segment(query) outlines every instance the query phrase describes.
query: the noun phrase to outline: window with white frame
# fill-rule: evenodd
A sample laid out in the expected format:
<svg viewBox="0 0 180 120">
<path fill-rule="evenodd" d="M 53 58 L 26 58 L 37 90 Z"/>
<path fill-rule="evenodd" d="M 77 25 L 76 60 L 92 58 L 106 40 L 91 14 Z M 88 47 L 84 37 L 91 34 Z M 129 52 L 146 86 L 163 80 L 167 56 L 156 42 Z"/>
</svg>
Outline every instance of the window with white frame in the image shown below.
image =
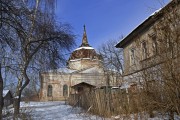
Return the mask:
<svg viewBox="0 0 180 120">
<path fill-rule="evenodd" d="M 135 63 L 135 49 L 133 48 L 131 48 L 129 52 L 130 52 L 130 65 L 134 65 Z"/>
<path fill-rule="evenodd" d="M 157 47 L 157 43 L 156 36 L 153 36 L 152 39 L 152 45 L 153 55 L 156 55 L 158 52 Z"/>
<path fill-rule="evenodd" d="M 172 50 L 173 46 L 172 45 L 172 41 L 169 39 L 165 40 L 167 41 L 166 45 L 167 44 L 166 48 L 168 49 L 166 50 Z"/>
<path fill-rule="evenodd" d="M 142 42 L 142 60 L 146 59 L 147 57 L 147 44 L 144 40 L 144 42 Z"/>
</svg>

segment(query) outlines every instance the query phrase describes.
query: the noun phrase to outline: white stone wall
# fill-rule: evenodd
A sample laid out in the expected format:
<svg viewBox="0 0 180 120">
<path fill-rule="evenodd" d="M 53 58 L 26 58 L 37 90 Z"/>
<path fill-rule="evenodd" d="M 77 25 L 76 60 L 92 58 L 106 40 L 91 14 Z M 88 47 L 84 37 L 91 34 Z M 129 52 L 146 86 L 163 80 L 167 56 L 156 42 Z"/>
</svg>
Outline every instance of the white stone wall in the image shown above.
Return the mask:
<svg viewBox="0 0 180 120">
<path fill-rule="evenodd" d="M 89 68 L 95 66 L 99 66 L 100 65 L 100 61 L 96 59 L 91 59 L 89 58 L 85 59 L 86 58 L 82 59 L 72 60 L 68 61 L 69 65 L 68 64 L 69 68 L 77 70 L 80 70 L 85 68 Z"/>
<path fill-rule="evenodd" d="M 101 86 L 105 84 L 104 79 L 104 75 L 102 71 L 102 70 L 97 68 L 95 71 L 86 71 L 90 73 L 71 73 L 67 74 L 57 73 L 59 74 L 49 73 L 42 74 L 40 75 L 44 77 L 40 77 L 43 78 L 42 81 L 42 87 L 40 97 L 41 95 L 41 101 L 48 101 L 63 100 L 65 99 L 63 95 L 63 85 L 68 85 L 68 89 L 69 93 L 68 94 L 72 93 L 71 92 L 71 86 L 72 86 L 79 83 L 84 82 L 97 86 Z M 52 85 L 53 89 L 52 97 L 48 97 L 47 95 L 48 85 Z"/>
</svg>

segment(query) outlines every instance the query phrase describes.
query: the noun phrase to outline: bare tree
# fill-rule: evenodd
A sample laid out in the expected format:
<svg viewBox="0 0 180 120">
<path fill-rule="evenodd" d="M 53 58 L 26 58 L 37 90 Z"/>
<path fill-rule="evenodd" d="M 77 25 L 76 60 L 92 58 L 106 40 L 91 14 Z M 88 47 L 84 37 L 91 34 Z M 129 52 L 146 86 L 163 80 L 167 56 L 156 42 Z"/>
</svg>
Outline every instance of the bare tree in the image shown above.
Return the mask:
<svg viewBox="0 0 180 120">
<path fill-rule="evenodd" d="M 2 12 L 1 17 L 1 39 L 6 45 L 11 44 L 11 47 L 6 49 L 8 53 L 8 57 L 11 58 L 11 62 L 8 66 L 18 78 L 18 82 L 16 91 L 16 95 L 14 100 L 15 116 L 19 114 L 19 110 L 21 97 L 21 94 L 24 88 L 29 84 L 30 80 L 30 75 L 29 73 L 35 70 L 39 70 L 38 71 L 57 67 L 64 59 L 63 52 L 70 50 L 74 43 L 73 39 L 74 37 L 70 30 L 70 26 L 66 24 L 58 23 L 55 21 L 53 12 L 55 1 L 53 0 L 45 0 L 41 1 L 37 0 L 31 1 L 25 1 L 21 0 L 15 1 L 7 0 L 2 0 L 1 3 L 2 7 L 1 12 Z M 1 91 L 2 93 L 2 88 Z"/>
<path fill-rule="evenodd" d="M 155 25 L 154 29 L 156 32 L 158 45 L 159 45 L 159 55 L 159 61 L 163 63 L 160 65 L 160 69 L 159 71 L 161 76 L 162 82 L 161 87 L 162 85 L 162 93 L 165 99 L 163 100 L 164 106 L 160 106 L 162 107 L 164 112 L 168 112 L 174 114 L 174 112 L 175 112 L 180 115 L 180 100 L 179 102 L 180 94 L 180 69 L 180 64 L 179 66 L 180 58 L 180 33 L 179 34 L 180 28 L 180 16 L 179 1 L 174 0 L 173 3 L 174 7 L 173 8 L 169 8 L 164 11 L 164 15 L 163 19 L 159 20 L 161 21 Z M 171 114 L 171 119 L 173 118 Z"/>
<path fill-rule="evenodd" d="M 119 83 L 123 81 L 118 81 L 121 79 L 123 71 L 123 53 L 122 49 L 118 49 L 113 46 L 118 42 L 114 40 L 110 40 L 100 46 L 99 49 L 99 53 L 101 56 L 103 60 L 103 67 L 105 72 L 107 76 L 107 85 L 111 84 L 110 83 L 110 80 L 116 79 L 114 80 L 115 84 L 114 82 L 115 85 L 119 85 L 121 84 Z M 116 77 L 113 77 L 114 76 Z"/>
<path fill-rule="evenodd" d="M 0 120 L 2 117 L 3 99 L 3 68 L 7 67 L 6 66 L 4 63 L 8 57 L 6 54 L 6 51 L 13 49 L 15 44 L 14 45 L 15 41 L 14 36 L 12 31 L 19 30 L 17 29 L 21 28 L 21 25 L 19 25 L 17 20 L 19 20 L 15 18 L 19 16 L 15 11 L 14 7 L 11 3 L 10 1 L 1 0 L 0 3 L 1 7 L 0 12 L 1 13 L 0 16 L 0 52 L 1 50 L 0 63 L 1 64 L 0 67 L 1 70 L 0 75 L 0 87 L 0 103 L 1 101 L 0 108 Z"/>
<path fill-rule="evenodd" d="M 143 107 L 146 112 L 147 110 L 150 114 L 155 110 L 160 112 L 163 114 L 167 114 L 167 112 L 170 116 L 170 119 L 174 119 L 174 113 L 180 115 L 180 86 L 180 63 L 179 65 L 180 59 L 180 32 L 179 34 L 180 28 L 180 12 L 179 1 L 173 0 L 170 5 L 174 7 L 167 7 L 158 13 L 157 15 L 161 15 L 164 17 L 160 17 L 153 27 L 153 30 L 155 34 L 152 36 L 154 41 L 154 46 L 152 47 L 156 47 L 153 52 L 154 52 L 154 56 L 147 60 L 144 60 L 142 66 L 144 69 L 140 74 L 141 80 L 143 81 L 142 84 L 143 88 L 141 92 L 142 92 L 143 99 L 141 99 L 144 107 Z"/>
</svg>

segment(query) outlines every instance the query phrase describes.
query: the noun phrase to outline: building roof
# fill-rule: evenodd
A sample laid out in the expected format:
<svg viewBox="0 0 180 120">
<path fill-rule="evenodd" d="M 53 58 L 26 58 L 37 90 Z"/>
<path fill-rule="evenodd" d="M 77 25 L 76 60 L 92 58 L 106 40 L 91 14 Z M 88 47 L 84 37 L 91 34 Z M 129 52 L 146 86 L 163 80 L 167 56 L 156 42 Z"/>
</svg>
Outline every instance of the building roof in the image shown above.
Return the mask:
<svg viewBox="0 0 180 120">
<path fill-rule="evenodd" d="M 154 24 L 160 17 L 161 19 L 163 15 L 163 11 L 170 6 L 174 4 L 179 4 L 178 0 L 173 0 L 163 8 L 161 8 L 158 10 L 157 10 L 153 13 L 143 22 L 139 25 L 131 32 L 116 45 L 115 47 L 120 48 L 124 48 L 128 43 L 132 42 L 133 38 L 137 36 L 139 33 L 143 33 L 146 29 L 152 26 L 152 24 Z"/>
<path fill-rule="evenodd" d="M 3 90 L 3 97 L 5 97 L 10 91 L 11 90 Z M 11 93 L 10 92 L 10 94 L 11 94 Z"/>
<path fill-rule="evenodd" d="M 87 68 L 80 71 L 78 72 L 85 73 L 98 73 L 99 74 L 97 67 L 92 67 L 94 66 Z"/>
<path fill-rule="evenodd" d="M 64 67 L 66 68 L 61 68 L 53 70 L 49 70 L 48 72 L 52 72 L 63 73 L 67 73 L 65 74 L 70 73 L 72 73 L 78 71 L 76 70 L 71 69 Z"/>
<path fill-rule="evenodd" d="M 79 86 L 86 86 L 95 88 L 96 86 L 90 84 L 85 82 L 81 82 L 81 83 L 76 84 L 73 86 L 71 87 L 74 88 L 75 88 Z"/>
<path fill-rule="evenodd" d="M 93 66 L 92 67 L 82 68 L 84 69 L 76 70 L 71 69 L 64 67 L 66 68 L 62 68 L 46 71 L 48 72 L 43 72 L 46 73 L 58 73 L 65 74 L 78 73 L 91 73 L 89 74 L 94 73 L 98 73 L 97 67 Z"/>
</svg>

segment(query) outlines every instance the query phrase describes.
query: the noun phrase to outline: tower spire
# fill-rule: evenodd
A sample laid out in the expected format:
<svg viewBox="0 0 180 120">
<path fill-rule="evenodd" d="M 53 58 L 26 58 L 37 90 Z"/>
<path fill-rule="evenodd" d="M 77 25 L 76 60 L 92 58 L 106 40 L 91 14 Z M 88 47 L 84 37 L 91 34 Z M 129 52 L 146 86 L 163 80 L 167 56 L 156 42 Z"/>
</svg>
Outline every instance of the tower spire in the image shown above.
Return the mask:
<svg viewBox="0 0 180 120">
<path fill-rule="evenodd" d="M 89 46 L 87 38 L 86 29 L 85 24 L 84 26 L 84 31 L 82 41 L 81 47 L 84 47 L 82 46 L 87 47 Z"/>
</svg>

